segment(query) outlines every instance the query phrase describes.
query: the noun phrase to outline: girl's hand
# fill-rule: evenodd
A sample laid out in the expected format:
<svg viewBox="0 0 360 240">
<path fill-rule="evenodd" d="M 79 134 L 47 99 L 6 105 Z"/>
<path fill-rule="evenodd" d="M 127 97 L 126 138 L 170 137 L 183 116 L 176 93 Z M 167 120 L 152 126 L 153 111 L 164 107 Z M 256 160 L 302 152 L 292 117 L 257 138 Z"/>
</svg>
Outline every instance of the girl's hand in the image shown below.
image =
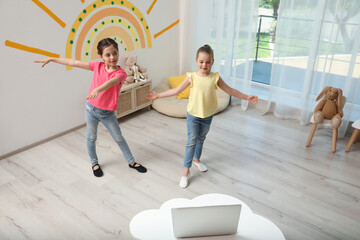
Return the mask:
<svg viewBox="0 0 360 240">
<path fill-rule="evenodd" d="M 94 89 L 87 97 L 86 99 L 94 99 L 98 97 L 99 93 L 97 89 Z"/>
<path fill-rule="evenodd" d="M 47 64 L 53 60 L 50 58 L 45 58 L 47 59 L 39 60 L 34 60 L 34 63 L 43 63 L 42 68 Z"/>
<path fill-rule="evenodd" d="M 149 100 L 154 100 L 160 97 L 158 95 L 155 91 L 150 90 L 150 94 L 145 95 L 145 97 Z"/>
<path fill-rule="evenodd" d="M 248 101 L 254 104 L 256 104 L 258 101 L 258 97 L 254 95 L 248 95 L 247 100 Z"/>
</svg>

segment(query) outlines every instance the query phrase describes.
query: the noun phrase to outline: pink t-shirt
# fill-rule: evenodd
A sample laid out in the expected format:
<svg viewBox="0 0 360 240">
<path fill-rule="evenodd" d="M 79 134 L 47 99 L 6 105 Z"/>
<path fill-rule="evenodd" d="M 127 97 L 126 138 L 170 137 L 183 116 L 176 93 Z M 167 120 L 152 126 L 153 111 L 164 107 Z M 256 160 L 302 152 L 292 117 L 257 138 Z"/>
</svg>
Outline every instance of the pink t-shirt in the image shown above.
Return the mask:
<svg viewBox="0 0 360 240">
<path fill-rule="evenodd" d="M 93 90 L 112 78 L 117 77 L 121 80 L 119 84 L 115 85 L 108 89 L 99 93 L 98 97 L 94 99 L 88 99 L 87 101 L 93 106 L 100 109 L 104 110 L 108 110 L 112 111 L 117 110 L 117 105 L 119 94 L 121 88 L 123 83 L 127 76 L 125 71 L 119 66 L 119 69 L 109 72 L 105 69 L 105 63 L 101 62 L 89 62 L 90 71 L 91 70 L 94 72 L 93 79 L 89 93 L 91 93 Z"/>
</svg>

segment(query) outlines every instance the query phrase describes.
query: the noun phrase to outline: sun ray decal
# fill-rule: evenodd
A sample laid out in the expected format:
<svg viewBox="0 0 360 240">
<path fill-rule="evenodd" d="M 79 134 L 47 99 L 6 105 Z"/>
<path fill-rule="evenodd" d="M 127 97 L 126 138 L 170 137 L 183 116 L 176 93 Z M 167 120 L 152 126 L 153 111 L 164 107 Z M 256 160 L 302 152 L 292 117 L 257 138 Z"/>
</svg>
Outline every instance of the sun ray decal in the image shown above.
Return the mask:
<svg viewBox="0 0 360 240">
<path fill-rule="evenodd" d="M 160 37 L 159 36 L 167 31 L 176 25 L 181 21 L 179 19 L 174 22 L 175 23 L 170 24 L 170 25 L 159 32 L 155 34 L 154 33 L 154 38 Z"/>
<path fill-rule="evenodd" d="M 50 57 L 54 57 L 58 58 L 61 56 L 58 54 L 54 53 L 43 50 L 37 48 L 31 47 L 21 44 L 7 40 L 5 42 L 5 46 L 10 47 L 24 51 L 25 51 L 38 54 L 44 55 Z"/>
<path fill-rule="evenodd" d="M 157 1 L 158 0 L 154 0 L 147 11 L 147 15 L 149 15 L 149 14 Z"/>
<path fill-rule="evenodd" d="M 57 16 L 48 8 L 42 3 L 38 0 L 32 0 L 33 2 L 45 12 L 58 23 L 61 27 L 65 28 L 66 24 Z"/>
</svg>

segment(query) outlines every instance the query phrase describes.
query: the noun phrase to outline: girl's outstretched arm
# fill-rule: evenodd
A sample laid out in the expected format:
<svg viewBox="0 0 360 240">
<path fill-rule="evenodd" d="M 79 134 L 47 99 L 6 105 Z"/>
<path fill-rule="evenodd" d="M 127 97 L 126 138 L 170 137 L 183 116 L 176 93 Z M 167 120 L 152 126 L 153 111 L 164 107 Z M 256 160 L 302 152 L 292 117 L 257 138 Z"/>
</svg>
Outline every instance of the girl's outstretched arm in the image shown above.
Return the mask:
<svg viewBox="0 0 360 240">
<path fill-rule="evenodd" d="M 107 81 L 98 87 L 93 90 L 88 96 L 86 99 L 93 99 L 97 98 L 97 97 L 99 93 L 108 89 L 115 85 L 120 84 L 121 81 L 119 77 L 115 77 Z"/>
<path fill-rule="evenodd" d="M 189 85 L 191 81 L 192 80 L 188 77 L 186 77 L 182 83 L 175 88 L 170 89 L 166 91 L 159 93 L 154 92 L 156 91 L 150 91 L 150 94 L 145 95 L 146 98 L 150 100 L 154 100 L 158 98 L 168 97 L 171 96 L 176 95 L 185 90 Z"/>
<path fill-rule="evenodd" d="M 67 58 L 54 58 L 50 57 L 45 59 L 39 60 L 34 60 L 34 63 L 43 63 L 42 67 L 51 62 L 54 62 L 59 64 L 66 65 L 72 67 L 82 68 L 83 69 L 90 70 L 89 64 L 88 62 L 84 62 L 73 59 Z"/>
<path fill-rule="evenodd" d="M 258 97 L 254 95 L 248 95 L 241 92 L 233 88 L 232 88 L 225 83 L 221 77 L 219 77 L 219 79 L 217 83 L 220 88 L 230 95 L 238 98 L 246 100 L 254 104 L 256 104 L 258 100 Z"/>
</svg>

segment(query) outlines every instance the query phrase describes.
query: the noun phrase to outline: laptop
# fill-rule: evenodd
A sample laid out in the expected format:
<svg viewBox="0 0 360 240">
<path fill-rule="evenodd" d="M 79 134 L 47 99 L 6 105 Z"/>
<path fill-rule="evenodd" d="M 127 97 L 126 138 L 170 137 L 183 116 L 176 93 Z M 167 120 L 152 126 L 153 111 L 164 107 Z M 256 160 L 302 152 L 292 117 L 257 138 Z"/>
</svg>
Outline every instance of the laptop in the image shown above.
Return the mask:
<svg viewBox="0 0 360 240">
<path fill-rule="evenodd" d="M 220 235 L 236 234 L 241 210 L 241 204 L 233 204 L 231 205 L 215 205 L 211 206 L 191 207 L 186 207 L 172 208 L 171 210 L 173 229 L 174 234 L 175 238 L 192 237 L 213 236 Z"/>
</svg>

